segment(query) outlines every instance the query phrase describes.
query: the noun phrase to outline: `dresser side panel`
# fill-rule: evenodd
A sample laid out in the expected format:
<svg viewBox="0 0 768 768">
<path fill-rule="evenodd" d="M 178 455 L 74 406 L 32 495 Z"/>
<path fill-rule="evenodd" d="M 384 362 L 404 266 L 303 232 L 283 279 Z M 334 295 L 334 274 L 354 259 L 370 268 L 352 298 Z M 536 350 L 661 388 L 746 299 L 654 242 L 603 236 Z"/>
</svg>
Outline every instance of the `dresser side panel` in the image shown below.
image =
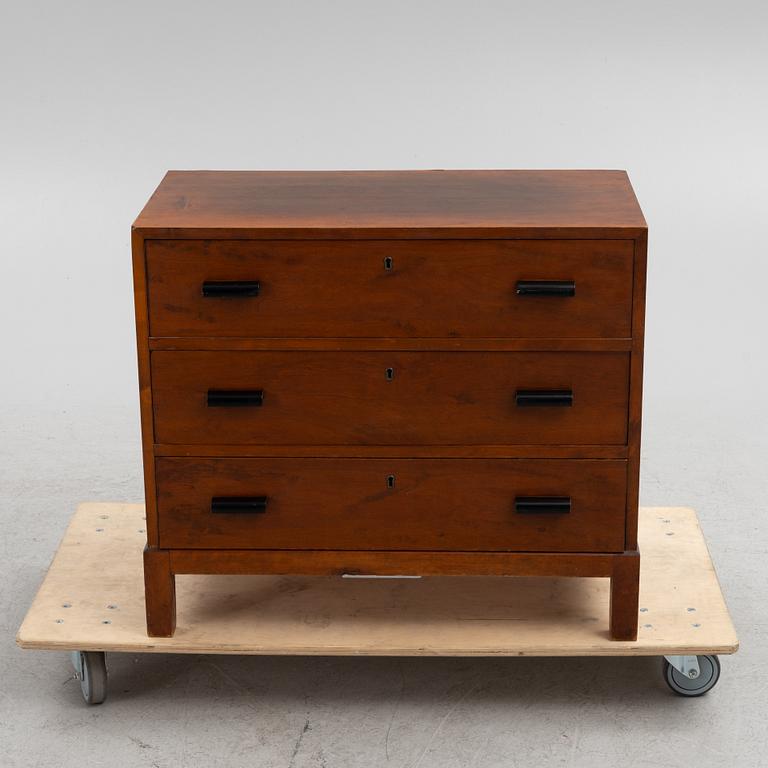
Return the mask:
<svg viewBox="0 0 768 768">
<path fill-rule="evenodd" d="M 154 451 L 154 432 L 149 344 L 148 337 L 148 311 L 146 281 L 145 241 L 143 236 L 134 229 L 131 235 L 134 290 L 134 301 L 136 329 L 139 391 L 145 495 L 147 540 L 150 547 L 158 546 L 158 527 L 155 482 Z"/>
<path fill-rule="evenodd" d="M 637 545 L 641 436 L 644 338 L 646 294 L 647 251 L 647 232 L 635 240 L 633 283 L 632 338 L 632 348 L 630 365 L 628 443 L 627 511 L 626 546 L 627 550 L 637 550 Z"/>
</svg>

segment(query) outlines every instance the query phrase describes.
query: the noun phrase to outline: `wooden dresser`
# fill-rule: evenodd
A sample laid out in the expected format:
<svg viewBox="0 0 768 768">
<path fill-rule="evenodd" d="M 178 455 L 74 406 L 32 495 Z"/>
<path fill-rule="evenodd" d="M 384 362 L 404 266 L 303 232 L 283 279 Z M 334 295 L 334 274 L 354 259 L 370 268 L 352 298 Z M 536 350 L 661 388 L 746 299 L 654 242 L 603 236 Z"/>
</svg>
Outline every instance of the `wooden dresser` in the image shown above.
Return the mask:
<svg viewBox="0 0 768 768">
<path fill-rule="evenodd" d="M 295 574 L 544 575 L 611 577 L 610 632 L 615 639 L 636 638 L 639 570 L 637 522 L 647 227 L 624 171 L 198 172 L 168 173 L 134 224 L 132 237 L 148 537 L 144 558 L 148 634 L 169 637 L 175 630 L 175 574 Z"/>
</svg>

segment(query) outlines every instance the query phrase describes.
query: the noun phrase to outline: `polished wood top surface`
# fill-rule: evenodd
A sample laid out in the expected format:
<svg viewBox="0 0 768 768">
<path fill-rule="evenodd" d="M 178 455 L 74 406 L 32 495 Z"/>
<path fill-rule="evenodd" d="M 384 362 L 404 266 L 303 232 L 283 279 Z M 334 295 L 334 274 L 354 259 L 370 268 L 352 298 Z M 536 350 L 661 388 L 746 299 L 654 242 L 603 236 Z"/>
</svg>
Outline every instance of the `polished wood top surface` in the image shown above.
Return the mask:
<svg viewBox="0 0 768 768">
<path fill-rule="evenodd" d="M 635 237 L 643 234 L 647 226 L 625 170 L 434 170 L 430 171 L 169 171 L 133 225 L 145 237 L 327 237 L 331 238 L 412 237 Z"/>
</svg>

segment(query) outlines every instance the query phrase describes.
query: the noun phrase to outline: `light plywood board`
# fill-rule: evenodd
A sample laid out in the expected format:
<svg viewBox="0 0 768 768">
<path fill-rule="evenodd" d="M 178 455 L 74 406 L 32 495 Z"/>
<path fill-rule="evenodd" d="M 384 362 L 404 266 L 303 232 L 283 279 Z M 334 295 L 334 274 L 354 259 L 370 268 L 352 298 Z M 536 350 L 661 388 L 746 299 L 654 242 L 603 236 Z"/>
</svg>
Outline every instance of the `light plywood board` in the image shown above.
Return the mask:
<svg viewBox="0 0 768 768">
<path fill-rule="evenodd" d="M 117 503 L 81 503 L 16 638 L 22 648 L 188 653 L 249 654 L 504 656 L 658 655 L 736 652 L 738 643 L 695 512 L 685 508 L 644 508 L 640 515 L 641 581 L 639 638 L 636 642 L 612 641 L 608 634 L 608 579 L 596 578 L 435 577 L 405 580 L 286 576 L 178 576 L 178 626 L 174 638 L 148 638 L 145 629 L 142 552 L 146 538 L 143 505 Z"/>
</svg>

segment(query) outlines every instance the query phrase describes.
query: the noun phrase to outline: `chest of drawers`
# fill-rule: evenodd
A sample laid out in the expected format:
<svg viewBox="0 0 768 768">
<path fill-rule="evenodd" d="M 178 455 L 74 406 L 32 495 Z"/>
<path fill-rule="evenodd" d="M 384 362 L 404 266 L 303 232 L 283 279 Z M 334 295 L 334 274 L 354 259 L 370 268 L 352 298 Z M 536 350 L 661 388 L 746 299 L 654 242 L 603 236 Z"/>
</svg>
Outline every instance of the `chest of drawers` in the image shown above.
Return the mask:
<svg viewBox="0 0 768 768">
<path fill-rule="evenodd" d="M 639 571 L 637 516 L 647 227 L 626 175 L 619 171 L 408 171 L 402 172 L 169 172 L 133 225 L 132 238 L 148 538 L 144 559 L 148 635 L 171 636 L 176 628 L 174 575 L 190 573 L 573 576 L 610 577 L 609 631 L 616 640 L 636 638 Z"/>
</svg>

